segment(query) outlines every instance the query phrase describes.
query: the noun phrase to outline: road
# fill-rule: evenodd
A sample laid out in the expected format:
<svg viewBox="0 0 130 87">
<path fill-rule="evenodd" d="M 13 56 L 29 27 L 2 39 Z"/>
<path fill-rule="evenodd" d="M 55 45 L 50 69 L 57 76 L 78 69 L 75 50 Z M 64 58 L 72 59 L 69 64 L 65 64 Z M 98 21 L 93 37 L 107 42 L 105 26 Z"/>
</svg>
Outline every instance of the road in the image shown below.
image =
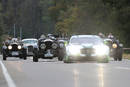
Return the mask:
<svg viewBox="0 0 130 87">
<path fill-rule="evenodd" d="M 120 62 L 118 60 L 117 62 L 112 60 L 108 63 L 102 63 L 90 62 L 80 63 L 64 64 L 63 62 L 59 62 L 57 59 L 49 60 L 45 60 L 41 59 L 38 63 L 34 63 L 32 60 L 32 57 L 30 57 L 26 60 L 24 60 L 13 58 L 8 58 L 7 61 L 3 61 L 2 60 L 2 56 L 0 56 L 0 61 L 2 61 L 1 63 L 0 66 L 0 87 L 126 87 L 130 87 L 130 60 L 124 60 Z M 3 72 L 4 68 L 8 69 L 7 70 L 7 72 Z M 5 75 L 9 75 L 9 77 L 8 77 Z"/>
</svg>

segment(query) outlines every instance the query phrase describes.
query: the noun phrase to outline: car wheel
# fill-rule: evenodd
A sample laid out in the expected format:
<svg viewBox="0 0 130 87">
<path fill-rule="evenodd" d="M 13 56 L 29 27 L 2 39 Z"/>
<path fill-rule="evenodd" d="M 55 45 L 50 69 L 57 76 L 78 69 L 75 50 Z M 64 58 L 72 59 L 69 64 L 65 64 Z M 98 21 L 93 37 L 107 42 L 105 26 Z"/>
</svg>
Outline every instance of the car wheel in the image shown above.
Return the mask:
<svg viewBox="0 0 130 87">
<path fill-rule="evenodd" d="M 38 62 L 38 58 L 35 53 L 33 56 L 33 62 Z"/>
<path fill-rule="evenodd" d="M 60 54 L 59 53 L 58 60 L 61 61 L 62 61 L 64 57 L 64 55 Z"/>
<path fill-rule="evenodd" d="M 108 58 L 103 58 L 97 61 L 100 63 L 108 63 L 109 62 L 109 58 L 107 57 Z"/>
<path fill-rule="evenodd" d="M 3 54 L 3 60 L 6 60 L 7 59 L 5 54 Z"/>
<path fill-rule="evenodd" d="M 72 63 L 72 62 L 68 56 L 65 56 L 63 60 L 64 63 Z"/>
<path fill-rule="evenodd" d="M 121 52 L 118 56 L 118 60 L 121 61 L 122 61 L 122 54 Z"/>
<path fill-rule="evenodd" d="M 119 60 L 115 57 L 114 60 L 115 61 Z"/>
<path fill-rule="evenodd" d="M 59 50 L 58 60 L 61 61 L 62 61 L 65 55 L 64 50 L 62 49 Z"/>
<path fill-rule="evenodd" d="M 62 57 L 58 57 L 58 61 L 62 61 L 64 59 Z"/>
<path fill-rule="evenodd" d="M 28 58 L 25 56 L 22 58 L 25 60 Z"/>
<path fill-rule="evenodd" d="M 123 49 L 120 49 L 118 53 L 118 60 L 121 61 L 122 61 Z"/>
</svg>

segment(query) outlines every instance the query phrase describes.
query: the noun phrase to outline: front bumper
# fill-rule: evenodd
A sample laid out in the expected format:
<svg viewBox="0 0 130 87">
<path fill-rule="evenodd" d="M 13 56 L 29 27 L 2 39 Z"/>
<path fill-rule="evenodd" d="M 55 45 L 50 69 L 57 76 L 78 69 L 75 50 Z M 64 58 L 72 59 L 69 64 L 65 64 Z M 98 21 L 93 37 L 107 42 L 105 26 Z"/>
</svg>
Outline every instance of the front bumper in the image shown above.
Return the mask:
<svg viewBox="0 0 130 87">
<path fill-rule="evenodd" d="M 49 49 L 47 50 L 39 50 L 38 53 L 39 57 L 45 58 L 52 57 L 57 57 L 58 55 L 58 50 Z"/>
<path fill-rule="evenodd" d="M 7 55 L 9 57 L 18 57 L 23 53 L 20 51 L 9 51 Z"/>
<path fill-rule="evenodd" d="M 67 59 L 74 61 L 83 61 L 87 60 L 85 61 L 90 60 L 91 61 L 92 60 L 96 60 L 94 61 L 99 60 L 101 60 L 109 57 L 106 55 L 100 56 L 92 54 L 90 55 L 81 54 L 76 56 L 68 55 L 66 56 L 66 60 Z"/>
</svg>

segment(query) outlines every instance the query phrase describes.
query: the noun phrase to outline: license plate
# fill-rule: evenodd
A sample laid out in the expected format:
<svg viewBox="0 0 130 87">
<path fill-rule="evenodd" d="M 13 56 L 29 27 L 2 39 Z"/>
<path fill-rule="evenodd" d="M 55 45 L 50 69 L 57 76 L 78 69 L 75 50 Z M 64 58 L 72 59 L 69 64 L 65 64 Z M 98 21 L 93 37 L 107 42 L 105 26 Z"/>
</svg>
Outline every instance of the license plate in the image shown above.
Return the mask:
<svg viewBox="0 0 130 87">
<path fill-rule="evenodd" d="M 51 54 L 46 54 L 43 56 L 48 57 L 53 57 L 53 55 Z"/>
<path fill-rule="evenodd" d="M 17 52 L 12 52 L 12 55 L 15 56 L 19 55 L 19 53 Z"/>
</svg>

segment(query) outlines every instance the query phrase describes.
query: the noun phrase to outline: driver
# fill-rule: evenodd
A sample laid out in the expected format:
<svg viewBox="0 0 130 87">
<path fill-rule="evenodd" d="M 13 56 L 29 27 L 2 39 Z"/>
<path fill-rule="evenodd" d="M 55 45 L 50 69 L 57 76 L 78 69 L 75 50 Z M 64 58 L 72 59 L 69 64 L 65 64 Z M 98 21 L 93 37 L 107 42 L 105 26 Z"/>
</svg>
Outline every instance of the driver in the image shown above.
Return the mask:
<svg viewBox="0 0 130 87">
<path fill-rule="evenodd" d="M 115 39 L 115 37 L 111 34 L 113 33 L 109 33 L 108 38 L 111 39 Z"/>
<path fill-rule="evenodd" d="M 5 39 L 5 42 L 6 46 L 8 43 L 8 45 L 12 42 L 12 38 L 10 37 L 8 37 L 6 41 Z"/>
<path fill-rule="evenodd" d="M 44 39 L 47 37 L 43 34 L 42 34 L 39 39 L 39 40 Z"/>
</svg>

